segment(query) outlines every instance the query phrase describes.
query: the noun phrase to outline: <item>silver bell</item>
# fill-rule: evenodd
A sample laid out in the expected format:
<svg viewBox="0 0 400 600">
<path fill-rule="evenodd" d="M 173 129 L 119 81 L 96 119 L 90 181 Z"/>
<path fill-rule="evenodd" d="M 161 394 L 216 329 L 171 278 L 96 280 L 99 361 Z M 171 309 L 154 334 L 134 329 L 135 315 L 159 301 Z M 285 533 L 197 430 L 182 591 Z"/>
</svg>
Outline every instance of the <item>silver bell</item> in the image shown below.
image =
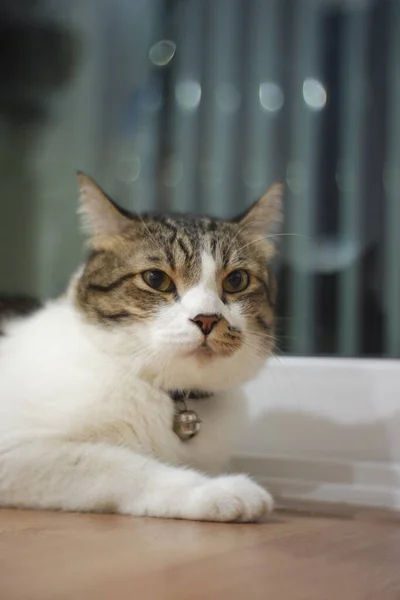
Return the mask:
<svg viewBox="0 0 400 600">
<path fill-rule="evenodd" d="M 179 411 L 175 414 L 174 419 L 173 429 L 177 436 L 183 441 L 187 440 L 197 435 L 200 430 L 201 425 L 201 421 L 195 411 L 185 409 Z"/>
</svg>

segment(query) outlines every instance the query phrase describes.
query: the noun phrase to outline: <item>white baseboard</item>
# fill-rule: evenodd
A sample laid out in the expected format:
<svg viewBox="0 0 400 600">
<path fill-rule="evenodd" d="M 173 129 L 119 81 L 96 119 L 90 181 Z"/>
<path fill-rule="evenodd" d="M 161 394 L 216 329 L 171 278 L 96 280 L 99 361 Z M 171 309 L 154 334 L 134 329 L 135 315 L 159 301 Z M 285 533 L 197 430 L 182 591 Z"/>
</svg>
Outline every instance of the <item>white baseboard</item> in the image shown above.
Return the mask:
<svg viewBox="0 0 400 600">
<path fill-rule="evenodd" d="M 243 454 L 234 458 L 233 467 L 235 471 L 250 474 L 262 485 L 266 487 L 273 495 L 278 505 L 284 506 L 288 503 L 292 504 L 296 501 L 300 503 L 323 503 L 347 505 L 361 507 L 372 507 L 400 511 L 400 464 L 365 463 L 361 462 L 349 463 L 325 460 L 299 459 L 292 457 L 262 457 Z"/>
<path fill-rule="evenodd" d="M 235 470 L 250 473 L 271 491 L 280 503 L 287 501 L 335 503 L 400 510 L 400 361 L 374 360 L 288 358 L 273 362 L 247 389 L 251 419 L 250 427 L 238 447 L 234 462 Z"/>
</svg>

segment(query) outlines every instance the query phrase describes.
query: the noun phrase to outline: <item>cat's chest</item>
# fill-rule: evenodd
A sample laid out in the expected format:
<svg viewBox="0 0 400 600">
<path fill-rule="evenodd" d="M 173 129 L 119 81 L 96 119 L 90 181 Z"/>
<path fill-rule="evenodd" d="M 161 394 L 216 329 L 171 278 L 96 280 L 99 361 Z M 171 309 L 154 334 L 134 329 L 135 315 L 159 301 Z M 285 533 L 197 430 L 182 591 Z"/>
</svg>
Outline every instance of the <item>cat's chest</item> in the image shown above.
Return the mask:
<svg viewBox="0 0 400 600">
<path fill-rule="evenodd" d="M 182 403 L 172 400 L 168 395 L 135 382 L 124 397 L 114 397 L 113 410 L 108 405 L 108 410 L 104 412 L 102 426 L 96 430 L 103 441 L 121 444 L 136 450 L 150 454 L 159 459 L 174 464 L 186 464 L 208 471 L 218 471 L 230 452 L 231 446 L 244 415 L 243 411 L 244 405 L 238 395 L 219 394 L 209 398 L 186 401 L 187 409 L 195 412 L 201 422 L 197 436 L 183 441 L 174 430 L 174 419 L 183 408 Z"/>
</svg>

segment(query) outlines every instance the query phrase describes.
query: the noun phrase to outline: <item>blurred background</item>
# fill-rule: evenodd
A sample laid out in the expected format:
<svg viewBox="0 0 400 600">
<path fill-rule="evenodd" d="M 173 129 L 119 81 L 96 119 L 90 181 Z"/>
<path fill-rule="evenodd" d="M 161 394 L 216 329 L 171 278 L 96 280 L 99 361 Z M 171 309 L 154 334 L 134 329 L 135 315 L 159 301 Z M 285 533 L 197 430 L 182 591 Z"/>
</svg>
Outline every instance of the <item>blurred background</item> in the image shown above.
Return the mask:
<svg viewBox="0 0 400 600">
<path fill-rule="evenodd" d="M 305 355 L 400 357 L 400 73 L 400 0 L 0 0 L 0 292 L 45 298 L 60 293 L 84 254 L 76 219 L 77 191 L 75 173 L 78 168 L 93 176 L 104 189 L 122 205 L 133 210 L 158 208 L 209 213 L 230 218 L 250 204 L 275 180 L 286 181 L 286 224 L 276 268 L 280 284 L 278 316 L 278 353 Z"/>
</svg>

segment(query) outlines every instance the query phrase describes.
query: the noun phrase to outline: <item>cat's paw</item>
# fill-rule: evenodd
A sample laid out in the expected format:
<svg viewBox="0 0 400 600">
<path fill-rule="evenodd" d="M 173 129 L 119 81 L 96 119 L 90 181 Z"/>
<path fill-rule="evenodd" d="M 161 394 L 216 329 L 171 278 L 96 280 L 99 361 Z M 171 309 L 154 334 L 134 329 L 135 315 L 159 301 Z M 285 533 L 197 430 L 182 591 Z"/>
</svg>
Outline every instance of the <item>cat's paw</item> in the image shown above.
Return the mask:
<svg viewBox="0 0 400 600">
<path fill-rule="evenodd" d="M 224 522 L 256 522 L 273 510 L 273 500 L 271 495 L 263 488 L 244 475 L 228 475 L 208 480 L 191 490 L 189 504 L 190 519 Z"/>
</svg>

